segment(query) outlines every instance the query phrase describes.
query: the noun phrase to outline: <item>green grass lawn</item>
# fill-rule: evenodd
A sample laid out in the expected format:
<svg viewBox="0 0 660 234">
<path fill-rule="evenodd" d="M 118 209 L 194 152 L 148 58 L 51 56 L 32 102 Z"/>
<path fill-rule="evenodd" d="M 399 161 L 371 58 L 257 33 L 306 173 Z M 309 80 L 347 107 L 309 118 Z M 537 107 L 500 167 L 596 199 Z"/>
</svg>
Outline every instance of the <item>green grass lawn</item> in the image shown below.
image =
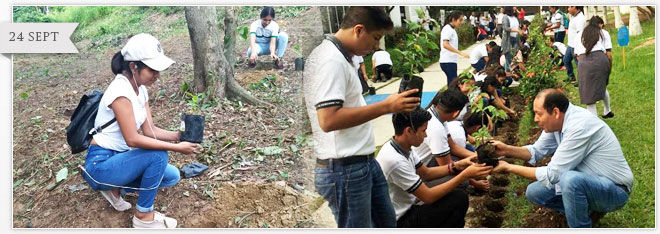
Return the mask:
<svg viewBox="0 0 660 234">
<path fill-rule="evenodd" d="M 630 38 L 630 44 L 626 48 L 626 70 L 623 69 L 622 49 L 616 41 L 617 34 L 614 28 L 609 31 L 613 42 L 613 66 L 608 87 L 611 97 L 611 105 L 616 118 L 604 120 L 612 129 L 620 142 L 622 149 L 634 175 L 634 186 L 628 202 L 621 210 L 607 214 L 595 227 L 621 228 L 655 228 L 655 77 L 655 44 L 651 43 L 637 49 L 633 49 L 649 40 L 655 41 L 655 20 L 642 22 L 643 34 Z M 531 205 L 524 197 L 514 197 L 510 192 L 509 197 L 510 201 L 506 211 L 507 218 L 503 227 L 521 227 L 523 217 L 529 213 Z M 519 132 L 519 139 L 524 140 L 528 139 L 528 132 L 532 125 L 529 120 L 531 114 L 527 112 L 521 121 Z M 579 97 L 578 90 L 572 85 L 566 85 L 564 89 L 573 104 L 579 104 Z M 514 191 L 529 184 L 529 180 L 513 175 L 510 187 Z M 566 72 L 559 72 L 559 80 L 566 79 Z M 602 114 L 602 101 L 597 104 L 599 115 Z"/>
</svg>

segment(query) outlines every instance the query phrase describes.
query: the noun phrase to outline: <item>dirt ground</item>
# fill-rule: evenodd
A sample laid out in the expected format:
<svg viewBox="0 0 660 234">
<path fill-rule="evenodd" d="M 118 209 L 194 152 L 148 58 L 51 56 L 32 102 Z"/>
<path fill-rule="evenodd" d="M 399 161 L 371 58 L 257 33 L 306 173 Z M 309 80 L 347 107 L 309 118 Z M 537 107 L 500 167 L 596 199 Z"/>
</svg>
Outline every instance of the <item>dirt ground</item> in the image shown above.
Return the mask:
<svg viewBox="0 0 660 234">
<path fill-rule="evenodd" d="M 289 48 L 284 57 L 285 67 L 283 71 L 273 70 L 271 60 L 263 57 L 256 69 L 249 69 L 245 67 L 247 41 L 238 40 L 235 53 L 237 57 L 236 78 L 243 87 L 260 82 L 267 75 L 276 75 L 275 85 L 278 89 L 257 89 L 250 91 L 257 97 L 276 106 L 268 109 L 228 100 L 219 100 L 217 106 L 199 111 L 206 119 L 203 147 L 205 151 L 197 156 L 170 152 L 170 163 L 179 168 L 188 163 L 200 162 L 210 166 L 204 174 L 191 178 L 183 179 L 175 186 L 159 190 L 154 209 L 179 220 L 179 227 L 315 227 L 310 215 L 319 205 L 313 192 L 311 156 L 312 152 L 308 138 L 302 133 L 304 110 L 301 106 L 301 73 L 294 70 L 293 59 L 298 56 L 291 47 L 299 45 L 304 55 L 309 54 L 322 38 L 319 8 L 314 7 L 293 18 L 279 20 L 282 29 L 290 35 Z M 132 209 L 124 212 L 115 211 L 99 193 L 90 189 L 82 178 L 76 166 L 84 163 L 85 153 L 71 155 L 66 141 L 65 128 L 82 94 L 91 92 L 95 88 L 103 90 L 114 77 L 109 69 L 110 59 L 128 41 L 129 35 L 118 35 L 111 48 L 99 49 L 94 41 L 83 41 L 76 43 L 80 53 L 71 55 L 14 55 L 13 112 L 13 228 L 131 227 Z M 189 37 L 186 29 L 185 33 L 159 37 L 167 55 L 176 61 L 149 90 L 150 102 L 155 124 L 164 129 L 177 129 L 181 114 L 189 111 L 188 97 L 179 90 L 184 81 L 191 82 L 193 75 L 193 64 Z M 156 28 L 163 27 L 185 16 L 182 12 L 168 16 L 156 15 L 150 18 Z M 68 168 L 68 177 L 54 188 L 55 174 L 63 167 Z M 263 153 L 263 147 L 279 146 L 281 153 L 269 155 Z M 127 194 L 125 199 L 135 206 L 137 194 Z M 249 24 L 250 19 L 238 25 Z"/>
</svg>

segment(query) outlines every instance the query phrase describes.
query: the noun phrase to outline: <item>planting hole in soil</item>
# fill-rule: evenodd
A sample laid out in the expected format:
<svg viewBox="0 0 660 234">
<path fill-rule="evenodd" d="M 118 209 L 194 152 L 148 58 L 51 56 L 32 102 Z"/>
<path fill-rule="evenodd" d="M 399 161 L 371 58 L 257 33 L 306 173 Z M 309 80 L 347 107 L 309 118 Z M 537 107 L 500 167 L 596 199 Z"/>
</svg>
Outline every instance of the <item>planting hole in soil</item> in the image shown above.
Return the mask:
<svg viewBox="0 0 660 234">
<path fill-rule="evenodd" d="M 478 155 L 478 162 L 480 163 L 484 163 L 488 166 L 491 166 L 495 167 L 498 165 L 498 161 L 497 157 L 495 153 L 495 147 L 489 142 L 479 146 L 476 150 Z"/>
<path fill-rule="evenodd" d="M 507 206 L 508 200 L 505 198 L 501 198 L 499 199 L 488 199 L 484 201 L 484 204 L 486 208 L 490 211 L 497 213 L 502 212 L 505 208 L 506 204 Z"/>
<path fill-rule="evenodd" d="M 492 186 L 489 192 L 489 196 L 494 199 L 498 199 L 504 197 L 507 191 L 507 188 L 503 187 L 500 187 Z"/>
<path fill-rule="evenodd" d="M 503 222 L 503 218 L 501 214 L 488 211 L 484 211 L 480 224 L 484 227 L 491 228 L 497 228 L 501 227 Z"/>
<path fill-rule="evenodd" d="M 507 174 L 493 174 L 490 179 L 490 184 L 494 186 L 503 187 L 509 185 L 510 181 Z"/>
</svg>

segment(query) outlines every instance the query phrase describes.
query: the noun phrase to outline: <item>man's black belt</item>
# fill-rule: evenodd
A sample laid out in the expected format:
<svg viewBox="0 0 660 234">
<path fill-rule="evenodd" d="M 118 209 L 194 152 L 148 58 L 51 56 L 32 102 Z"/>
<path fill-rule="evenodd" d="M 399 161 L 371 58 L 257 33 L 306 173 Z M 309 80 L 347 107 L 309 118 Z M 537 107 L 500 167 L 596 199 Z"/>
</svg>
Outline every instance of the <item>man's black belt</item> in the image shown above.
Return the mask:
<svg viewBox="0 0 660 234">
<path fill-rule="evenodd" d="M 352 164 L 364 162 L 368 162 L 369 160 L 374 158 L 374 153 L 367 155 L 361 155 L 345 157 L 341 158 L 331 159 L 316 159 L 317 167 L 325 168 L 326 167 L 331 163 L 335 166 L 347 166 Z"/>
</svg>

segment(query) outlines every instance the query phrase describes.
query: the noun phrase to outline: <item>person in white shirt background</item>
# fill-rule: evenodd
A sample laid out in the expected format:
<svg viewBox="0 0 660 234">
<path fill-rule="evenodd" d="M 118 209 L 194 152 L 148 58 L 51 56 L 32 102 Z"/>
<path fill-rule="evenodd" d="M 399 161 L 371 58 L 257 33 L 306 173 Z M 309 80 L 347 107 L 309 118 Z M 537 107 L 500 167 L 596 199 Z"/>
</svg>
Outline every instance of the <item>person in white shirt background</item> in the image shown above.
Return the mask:
<svg viewBox="0 0 660 234">
<path fill-rule="evenodd" d="M 581 42 L 576 44 L 575 53 L 580 62 L 578 65 L 578 76 L 580 99 L 581 103 L 587 105 L 587 109 L 597 116 L 597 112 L 595 103 L 600 100 L 603 100 L 604 107 L 603 112 L 603 118 L 612 118 L 615 114 L 611 111 L 610 102 L 610 95 L 606 88 L 609 82 L 609 77 L 611 69 L 611 55 L 608 57 L 606 53 L 607 46 L 611 49 L 611 42 L 608 34 L 606 43 L 601 27 L 603 21 L 599 16 L 595 16 L 590 19 L 588 26 L 581 32 L 576 35 Z"/>
<path fill-rule="evenodd" d="M 566 30 L 563 24 L 564 22 L 562 13 L 560 9 L 556 6 L 550 6 L 549 9 L 551 17 L 550 21 L 551 22 L 546 25 L 546 29 L 547 31 L 552 30 L 554 33 L 554 41 L 559 42 L 563 43 L 566 34 Z M 564 53 L 565 51 L 561 52 Z"/>
<path fill-rule="evenodd" d="M 283 69 L 283 63 L 282 58 L 286 49 L 288 41 L 288 36 L 285 32 L 281 32 L 278 24 L 274 21 L 275 17 L 275 11 L 273 7 L 264 7 L 260 15 L 260 19 L 253 22 L 250 26 L 250 46 L 247 51 L 247 55 L 249 59 L 248 66 L 252 68 L 256 66 L 257 57 L 261 55 L 270 55 L 276 68 L 279 69 Z"/>
<path fill-rule="evenodd" d="M 372 58 L 372 82 L 385 81 L 391 79 L 392 75 L 392 62 L 390 54 L 386 51 L 379 48 L 376 52 L 373 53 Z"/>
<path fill-rule="evenodd" d="M 458 42 L 459 38 L 456 32 L 456 29 L 461 26 L 463 13 L 459 11 L 451 11 L 448 15 L 445 21 L 446 23 L 441 32 L 441 48 L 439 62 L 441 69 L 445 74 L 447 78 L 447 84 L 451 83 L 452 80 L 457 77 L 457 70 L 458 56 L 460 55 L 466 58 L 470 58 L 468 54 L 462 51 L 458 50 Z"/>
<path fill-rule="evenodd" d="M 502 29 L 503 19 L 505 15 L 504 12 L 504 7 L 500 7 L 499 10 L 499 12 L 496 17 L 497 18 L 496 23 L 497 35 L 501 37 L 499 38 L 502 38 Z"/>
<path fill-rule="evenodd" d="M 567 33 L 568 39 L 566 52 L 564 53 L 563 62 L 566 69 L 567 75 L 571 82 L 576 81 L 572 61 L 575 56 L 574 49 L 581 40 L 575 36 L 584 29 L 586 24 L 586 20 L 584 15 L 582 6 L 568 6 L 568 13 L 572 15 Z M 578 61 L 575 59 L 576 66 L 578 65 Z"/>
</svg>

